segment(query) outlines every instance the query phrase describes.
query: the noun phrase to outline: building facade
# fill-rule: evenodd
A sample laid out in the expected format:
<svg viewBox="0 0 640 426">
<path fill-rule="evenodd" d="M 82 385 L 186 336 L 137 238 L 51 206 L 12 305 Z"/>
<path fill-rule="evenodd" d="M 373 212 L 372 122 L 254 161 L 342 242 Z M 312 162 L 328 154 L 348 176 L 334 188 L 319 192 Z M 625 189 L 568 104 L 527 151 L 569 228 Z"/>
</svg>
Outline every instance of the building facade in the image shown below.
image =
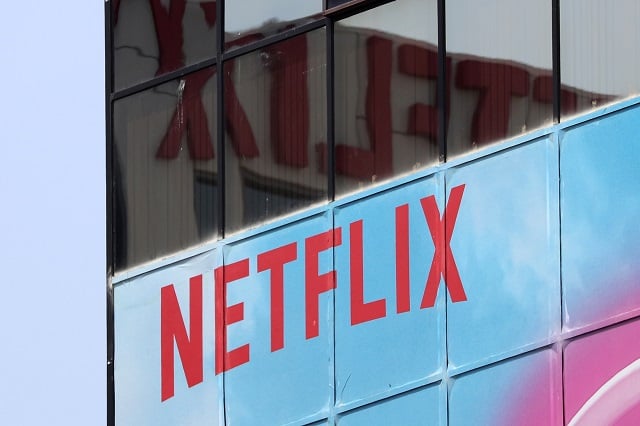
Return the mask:
<svg viewBox="0 0 640 426">
<path fill-rule="evenodd" d="M 108 5 L 109 145 L 109 332 L 110 418 L 114 424 L 566 424 L 634 423 L 640 416 L 640 291 L 637 261 L 640 203 L 635 187 L 640 177 L 639 102 L 640 76 L 640 7 L 633 1 L 616 2 L 615 7 L 602 0 L 486 1 L 444 0 L 346 1 L 269 1 L 112 0 Z"/>
</svg>

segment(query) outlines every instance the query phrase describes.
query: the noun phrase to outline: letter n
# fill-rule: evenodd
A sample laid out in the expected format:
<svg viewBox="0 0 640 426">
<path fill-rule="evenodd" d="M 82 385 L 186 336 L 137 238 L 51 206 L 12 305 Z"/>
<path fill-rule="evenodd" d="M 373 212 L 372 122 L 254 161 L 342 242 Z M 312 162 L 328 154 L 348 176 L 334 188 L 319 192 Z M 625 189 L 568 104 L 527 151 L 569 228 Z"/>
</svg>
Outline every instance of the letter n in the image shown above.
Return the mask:
<svg viewBox="0 0 640 426">
<path fill-rule="evenodd" d="M 188 386 L 191 387 L 203 381 L 203 336 L 202 289 L 202 274 L 190 278 L 189 291 L 190 295 L 189 306 L 189 335 L 187 335 L 186 327 L 182 315 L 173 284 L 161 288 L 161 400 L 164 401 L 174 396 L 174 340 L 177 347 Z"/>
</svg>

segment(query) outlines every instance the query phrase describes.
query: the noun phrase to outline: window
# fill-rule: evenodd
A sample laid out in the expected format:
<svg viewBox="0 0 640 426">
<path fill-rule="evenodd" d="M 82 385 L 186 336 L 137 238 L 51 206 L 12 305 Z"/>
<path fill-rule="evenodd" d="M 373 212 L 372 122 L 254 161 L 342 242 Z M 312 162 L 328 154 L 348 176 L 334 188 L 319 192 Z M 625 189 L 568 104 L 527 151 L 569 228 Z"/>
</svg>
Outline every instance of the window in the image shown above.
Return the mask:
<svg viewBox="0 0 640 426">
<path fill-rule="evenodd" d="M 202 186 L 197 184 L 204 173 L 214 177 L 217 173 L 216 154 L 214 146 L 215 113 L 216 109 L 215 68 L 206 68 L 200 71 L 119 100 L 114 105 L 114 153 L 118 166 L 114 171 L 116 186 L 116 210 L 123 220 L 116 222 L 116 246 L 125 253 L 116 253 L 118 270 L 175 252 L 213 238 L 217 235 L 215 210 L 217 205 L 216 192 L 204 191 Z"/>
<path fill-rule="evenodd" d="M 335 141 L 336 193 L 340 195 L 438 162 L 436 89 L 438 73 L 437 22 L 437 1 L 398 0 L 335 23 L 335 72 Z"/>
<path fill-rule="evenodd" d="M 111 116 L 111 187 L 114 267 L 117 271 L 276 219 L 290 213 L 468 153 L 640 91 L 639 2 L 621 0 L 613 6 L 603 0 L 396 0 L 391 2 L 362 0 L 263 1 L 113 0 L 111 4 L 111 50 L 109 58 Z"/>
<path fill-rule="evenodd" d="M 561 75 L 563 87 L 561 101 L 563 117 L 590 110 L 640 92 L 640 30 L 638 26 L 640 19 L 640 3 L 634 0 L 617 1 L 613 3 L 600 0 L 562 0 L 560 4 L 561 32 Z"/>
<path fill-rule="evenodd" d="M 122 89 L 215 56 L 216 50 L 216 0 L 193 2 L 189 0 L 120 0 L 111 2 L 112 8 L 114 77 L 116 89 Z"/>
<path fill-rule="evenodd" d="M 553 122 L 552 70 L 552 23 L 551 0 L 490 0 L 479 2 L 460 0 L 448 0 L 446 4 L 447 60 L 451 62 L 452 74 L 447 84 L 451 94 L 447 151 L 449 156 L 455 156 L 534 129 Z"/>
<path fill-rule="evenodd" d="M 326 115 L 326 75 L 325 30 L 321 29 L 291 38 L 224 63 L 226 85 L 225 102 L 226 156 L 225 161 L 226 207 L 226 229 L 231 232 L 260 223 L 309 204 L 327 200 Z"/>
</svg>

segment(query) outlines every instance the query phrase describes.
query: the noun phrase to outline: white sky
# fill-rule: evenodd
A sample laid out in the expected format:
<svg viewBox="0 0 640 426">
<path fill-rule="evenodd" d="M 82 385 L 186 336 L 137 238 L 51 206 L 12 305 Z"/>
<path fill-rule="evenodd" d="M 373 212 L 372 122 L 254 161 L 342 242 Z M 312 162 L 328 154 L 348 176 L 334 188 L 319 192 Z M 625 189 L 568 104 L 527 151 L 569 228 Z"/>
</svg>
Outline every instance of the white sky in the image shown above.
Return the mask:
<svg viewBox="0 0 640 426">
<path fill-rule="evenodd" d="M 0 30 L 0 79 L 2 83 L 0 107 L 0 199 L 0 268 L 2 280 L 0 302 L 0 425 L 98 425 L 106 423 L 105 250 L 104 83 L 103 0 L 68 0 L 64 2 L 3 2 Z"/>
</svg>

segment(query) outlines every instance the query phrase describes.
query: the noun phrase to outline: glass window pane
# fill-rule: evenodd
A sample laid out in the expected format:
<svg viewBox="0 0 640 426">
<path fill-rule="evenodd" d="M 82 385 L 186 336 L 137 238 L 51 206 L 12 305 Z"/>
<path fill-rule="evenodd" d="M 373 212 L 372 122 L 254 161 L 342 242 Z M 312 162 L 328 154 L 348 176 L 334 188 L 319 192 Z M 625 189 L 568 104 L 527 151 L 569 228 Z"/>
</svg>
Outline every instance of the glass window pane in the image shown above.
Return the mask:
<svg viewBox="0 0 640 426">
<path fill-rule="evenodd" d="M 552 17 L 550 0 L 486 0 L 480 1 L 448 0 L 446 12 L 446 31 L 448 58 L 451 64 L 452 73 L 447 85 L 451 92 L 449 124 L 447 136 L 447 150 L 449 158 L 498 141 L 553 123 L 552 88 Z"/>
<path fill-rule="evenodd" d="M 119 90 L 180 68 L 216 56 L 216 1 L 166 0 L 112 0 L 112 4 L 115 90 Z"/>
<path fill-rule="evenodd" d="M 562 0 L 561 4 L 561 76 L 563 88 L 562 99 L 562 116 L 564 117 L 598 107 L 615 100 L 638 94 L 640 90 L 640 16 L 640 3 L 636 0 L 619 0 L 614 2 L 599 0 Z"/>
<path fill-rule="evenodd" d="M 246 44 L 290 29 L 311 21 L 322 18 L 323 0 L 234 0 L 225 2 L 225 45 L 229 48 Z"/>
<path fill-rule="evenodd" d="M 216 101 L 214 68 L 209 68 L 118 101 L 114 105 L 114 156 L 116 249 L 115 262 L 117 271 L 184 249 L 215 237 L 217 233 L 218 180 L 214 146 Z"/>
<path fill-rule="evenodd" d="M 325 30 L 321 29 L 276 44 L 225 63 L 225 70 L 226 179 L 226 229 L 231 232 L 265 221 L 327 199 L 326 149 L 326 79 Z"/>
<path fill-rule="evenodd" d="M 436 89 L 437 85 L 437 0 L 399 0 L 340 21 L 335 24 L 335 111 L 336 193 L 340 195 L 438 162 Z"/>
</svg>

